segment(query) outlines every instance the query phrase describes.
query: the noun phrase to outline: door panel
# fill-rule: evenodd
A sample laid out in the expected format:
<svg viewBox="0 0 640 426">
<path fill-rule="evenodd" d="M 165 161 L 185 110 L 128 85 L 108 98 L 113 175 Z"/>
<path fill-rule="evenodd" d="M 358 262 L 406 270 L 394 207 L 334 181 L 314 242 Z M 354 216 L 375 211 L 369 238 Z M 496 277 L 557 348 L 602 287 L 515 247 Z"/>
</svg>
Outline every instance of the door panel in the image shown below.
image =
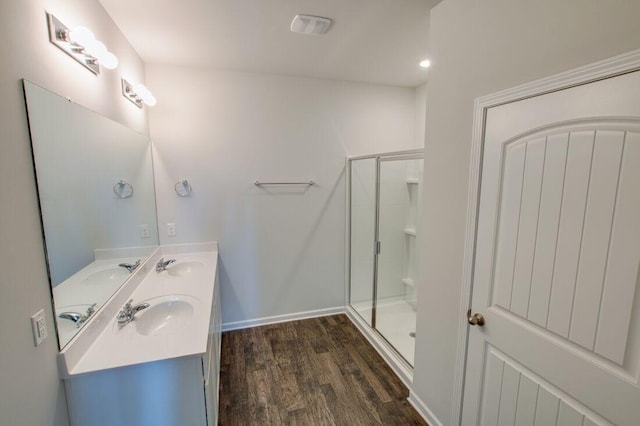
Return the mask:
<svg viewBox="0 0 640 426">
<path fill-rule="evenodd" d="M 569 332 L 571 313 L 570 309 L 575 288 L 577 270 L 575 265 L 579 262 L 580 254 L 581 237 L 584 223 L 584 207 L 586 203 L 589 179 L 589 174 L 593 149 L 592 131 L 569 133 L 569 146 L 566 165 L 560 219 L 560 225 L 557 235 L 557 249 L 555 259 L 561 259 L 561 262 L 554 262 L 554 269 L 551 283 L 552 287 L 547 324 L 547 329 L 567 338 Z"/>
<path fill-rule="evenodd" d="M 470 329 L 463 415 L 463 424 L 529 424 L 634 424 L 640 416 L 638 369 L 640 338 L 638 303 L 640 249 L 640 72 L 637 72 L 493 108 L 487 110 L 472 307 L 485 316 L 487 325 Z"/>
<path fill-rule="evenodd" d="M 526 147 L 524 168 L 522 172 L 523 176 L 522 191 L 519 209 L 520 215 L 517 233 L 517 240 L 513 279 L 513 286 L 510 309 L 513 313 L 526 318 L 528 311 L 533 262 L 538 224 L 538 216 L 540 205 L 540 195 L 545 155 L 546 140 L 542 138 L 527 143 Z"/>
<path fill-rule="evenodd" d="M 595 340 L 595 352 L 620 364 L 624 363 L 625 353 L 628 353 L 626 366 L 628 371 L 631 367 L 637 367 L 638 353 L 638 336 L 629 333 L 633 309 L 634 295 L 638 287 L 638 263 L 637 254 L 640 250 L 640 239 L 637 232 L 640 227 L 640 191 L 638 187 L 640 180 L 640 133 L 627 132 L 624 144 L 624 152 L 619 174 L 619 181 L 617 189 L 617 196 L 611 229 L 604 287 L 600 300 L 600 307 Z M 638 324 L 637 312 L 634 324 Z M 627 341 L 636 347 L 628 346 Z M 630 337 L 636 340 L 631 341 Z"/>
<path fill-rule="evenodd" d="M 494 303 L 499 306 L 509 309 L 511 304 L 512 288 L 513 281 L 519 223 L 520 217 L 520 202 L 522 198 L 523 172 L 527 145 L 519 144 L 507 149 L 505 171 L 503 180 L 504 186 L 502 195 L 503 201 L 501 213 L 500 230 L 498 234 L 498 241 L 496 263 L 496 273 Z"/>
<path fill-rule="evenodd" d="M 596 424 L 610 424 L 568 395 L 494 348 L 489 347 L 486 359 L 483 413 L 481 425 L 516 425 L 520 426 L 533 425 L 547 426 L 554 425 L 568 426 L 573 425 L 582 426 L 586 419 Z"/>
<path fill-rule="evenodd" d="M 545 159 L 540 198 L 540 205 L 538 215 L 538 227 L 532 274 L 532 281 L 527 318 L 541 327 L 547 327 L 552 279 L 556 256 L 556 247 L 558 239 L 558 233 L 568 148 L 568 134 L 548 136 L 545 151 Z"/>
</svg>

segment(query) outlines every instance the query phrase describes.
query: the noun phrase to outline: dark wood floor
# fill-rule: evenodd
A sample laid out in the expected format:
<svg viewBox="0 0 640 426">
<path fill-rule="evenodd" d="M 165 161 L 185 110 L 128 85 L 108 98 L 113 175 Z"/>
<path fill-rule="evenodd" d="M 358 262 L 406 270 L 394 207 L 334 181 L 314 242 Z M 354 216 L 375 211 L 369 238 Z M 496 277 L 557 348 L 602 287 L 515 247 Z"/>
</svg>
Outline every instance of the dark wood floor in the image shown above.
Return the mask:
<svg viewBox="0 0 640 426">
<path fill-rule="evenodd" d="M 427 425 L 407 401 L 408 390 L 345 315 L 331 316 L 271 325 L 223 333 L 222 345 L 219 425 L 250 425 Z"/>
</svg>

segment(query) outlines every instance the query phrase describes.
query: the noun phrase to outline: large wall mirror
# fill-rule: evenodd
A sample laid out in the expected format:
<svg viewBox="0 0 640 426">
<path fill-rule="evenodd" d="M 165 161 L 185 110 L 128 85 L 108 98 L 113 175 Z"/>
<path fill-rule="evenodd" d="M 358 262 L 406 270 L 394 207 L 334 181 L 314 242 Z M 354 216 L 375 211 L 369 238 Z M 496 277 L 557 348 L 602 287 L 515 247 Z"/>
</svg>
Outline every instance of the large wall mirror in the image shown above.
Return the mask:
<svg viewBox="0 0 640 426">
<path fill-rule="evenodd" d="M 138 265 L 159 244 L 150 139 L 145 136 L 30 82 L 24 80 L 24 85 L 45 244 L 48 271 L 52 290 L 59 343 L 61 350 L 77 332 L 128 278 Z"/>
</svg>

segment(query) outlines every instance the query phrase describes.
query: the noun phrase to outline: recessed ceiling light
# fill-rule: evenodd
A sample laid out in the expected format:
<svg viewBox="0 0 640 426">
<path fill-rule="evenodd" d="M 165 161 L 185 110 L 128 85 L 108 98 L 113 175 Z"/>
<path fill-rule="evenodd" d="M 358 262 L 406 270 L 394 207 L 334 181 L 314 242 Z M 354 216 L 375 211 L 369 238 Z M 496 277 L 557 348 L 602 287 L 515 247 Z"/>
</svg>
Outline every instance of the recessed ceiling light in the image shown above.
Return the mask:
<svg viewBox="0 0 640 426">
<path fill-rule="evenodd" d="M 326 33 L 331 28 L 332 20 L 328 18 L 309 15 L 305 15 L 297 14 L 294 18 L 291 24 L 290 30 L 295 33 L 310 34 L 314 34 L 318 35 Z"/>
<path fill-rule="evenodd" d="M 426 60 L 422 60 L 419 64 L 419 66 L 423 68 L 427 68 L 430 67 L 431 63 L 432 62 L 428 59 L 424 59 Z"/>
</svg>

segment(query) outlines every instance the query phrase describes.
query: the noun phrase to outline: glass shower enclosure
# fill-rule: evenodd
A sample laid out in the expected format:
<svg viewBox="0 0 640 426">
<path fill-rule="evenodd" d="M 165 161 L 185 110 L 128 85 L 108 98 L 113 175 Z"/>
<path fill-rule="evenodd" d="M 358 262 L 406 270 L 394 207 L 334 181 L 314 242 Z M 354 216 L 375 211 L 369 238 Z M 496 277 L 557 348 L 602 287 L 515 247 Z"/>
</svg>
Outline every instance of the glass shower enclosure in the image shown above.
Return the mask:
<svg viewBox="0 0 640 426">
<path fill-rule="evenodd" d="M 349 158 L 348 163 L 350 176 L 349 183 L 349 216 L 350 222 L 349 255 L 349 297 L 351 306 L 373 330 L 377 332 L 409 365 L 413 366 L 415 343 L 416 309 L 418 275 L 420 222 L 422 202 L 423 150 L 408 151 Z"/>
</svg>

